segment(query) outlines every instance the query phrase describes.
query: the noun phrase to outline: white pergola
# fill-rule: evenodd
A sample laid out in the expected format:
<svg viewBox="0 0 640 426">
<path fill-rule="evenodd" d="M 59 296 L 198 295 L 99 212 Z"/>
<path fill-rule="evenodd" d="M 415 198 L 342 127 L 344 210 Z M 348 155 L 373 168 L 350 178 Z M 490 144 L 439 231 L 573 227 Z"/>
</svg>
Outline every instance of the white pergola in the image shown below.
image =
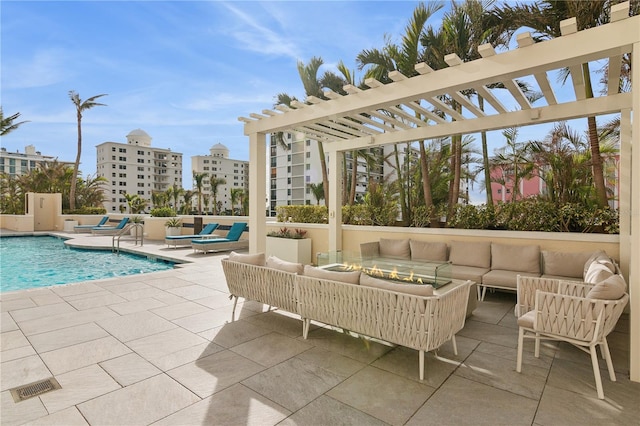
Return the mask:
<svg viewBox="0 0 640 426">
<path fill-rule="evenodd" d="M 529 32 L 517 36 L 518 49 L 498 54 L 489 43 L 479 47 L 480 59 L 464 63 L 455 53 L 446 57 L 448 68 L 435 71 L 425 64 L 416 65 L 417 76 L 409 78 L 398 72 L 389 73 L 393 83 L 383 84 L 373 78 L 365 81 L 370 90 L 363 90 L 351 85 L 343 87 L 348 94 L 344 96 L 332 91 L 325 91 L 327 101 L 312 97 L 306 99 L 312 104 L 294 103 L 291 108 L 282 107 L 241 118 L 250 143 L 250 196 L 249 219 L 251 252 L 265 251 L 266 242 L 266 224 L 264 220 L 264 190 L 266 186 L 266 146 L 268 134 L 278 132 L 303 132 L 310 138 L 322 141 L 331 165 L 329 180 L 329 250 L 340 250 L 342 245 L 341 223 L 340 168 L 343 151 L 459 135 L 615 113 L 621 113 L 620 158 L 620 263 L 629 283 L 631 299 L 631 380 L 640 382 L 640 151 L 640 119 L 632 120 L 633 111 L 640 112 L 640 84 L 632 84 L 632 92 L 620 93 L 618 85 L 623 54 L 631 53 L 633 58 L 640 58 L 640 16 L 629 17 L 629 2 L 611 7 L 611 23 L 578 32 L 575 17 L 561 23 L 562 37 L 535 44 Z M 608 64 L 608 89 L 606 94 L 586 98 L 582 63 Z M 559 101 L 550 76 L 562 68 L 569 68 L 574 95 Z M 516 80 L 535 81 L 544 97 L 533 107 L 518 86 Z M 464 107 L 462 115 L 439 100 L 444 96 L 451 97 Z M 478 93 L 485 101 L 485 111 L 480 109 L 473 99 L 462 93 Z M 633 83 L 640 81 L 640 66 L 634 66 L 631 78 Z M 489 87 L 500 82 L 504 87 L 499 96 Z M 505 94 L 518 109 L 510 110 L 505 107 Z"/>
</svg>

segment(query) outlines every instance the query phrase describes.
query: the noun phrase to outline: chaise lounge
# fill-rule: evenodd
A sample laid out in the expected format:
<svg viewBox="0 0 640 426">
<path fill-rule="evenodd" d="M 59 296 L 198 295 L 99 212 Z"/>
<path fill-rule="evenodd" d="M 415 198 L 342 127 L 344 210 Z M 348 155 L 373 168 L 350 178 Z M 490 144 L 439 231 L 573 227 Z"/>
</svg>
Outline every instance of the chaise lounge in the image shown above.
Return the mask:
<svg viewBox="0 0 640 426">
<path fill-rule="evenodd" d="M 165 243 L 169 246 L 173 245 L 174 249 L 180 246 L 190 246 L 193 239 L 202 238 L 209 236 L 218 228 L 219 224 L 217 223 L 209 223 L 197 234 L 186 235 L 170 236 L 165 236 Z"/>
<path fill-rule="evenodd" d="M 74 226 L 74 232 L 77 233 L 90 233 L 94 227 L 100 227 L 104 226 L 107 222 L 109 218 L 108 216 L 103 216 L 99 223 L 98 224 L 84 225 L 78 225 Z"/>
<path fill-rule="evenodd" d="M 125 227 L 129 221 L 129 217 L 125 217 L 115 226 L 96 226 L 91 229 L 92 234 L 103 235 L 114 235 Z"/>
<path fill-rule="evenodd" d="M 244 248 L 248 248 L 249 244 L 248 239 L 241 240 L 240 238 L 247 228 L 247 224 L 244 222 L 236 222 L 231 227 L 225 237 L 202 239 L 191 239 L 191 246 L 195 252 L 200 251 L 204 253 L 211 251 L 223 251 L 234 250 Z"/>
</svg>

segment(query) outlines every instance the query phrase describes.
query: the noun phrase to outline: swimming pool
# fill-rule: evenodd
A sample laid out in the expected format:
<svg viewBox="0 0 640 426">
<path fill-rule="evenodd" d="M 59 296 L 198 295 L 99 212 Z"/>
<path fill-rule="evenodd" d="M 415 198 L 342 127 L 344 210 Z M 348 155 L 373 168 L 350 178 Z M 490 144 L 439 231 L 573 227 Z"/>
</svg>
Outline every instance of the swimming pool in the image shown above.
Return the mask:
<svg viewBox="0 0 640 426">
<path fill-rule="evenodd" d="M 163 260 L 156 260 L 125 253 L 115 254 L 110 251 L 75 249 L 65 246 L 63 239 L 50 236 L 26 236 L 22 237 L 0 237 L 0 292 L 10 291 L 76 282 L 137 274 L 172 269 L 174 264 Z"/>
</svg>

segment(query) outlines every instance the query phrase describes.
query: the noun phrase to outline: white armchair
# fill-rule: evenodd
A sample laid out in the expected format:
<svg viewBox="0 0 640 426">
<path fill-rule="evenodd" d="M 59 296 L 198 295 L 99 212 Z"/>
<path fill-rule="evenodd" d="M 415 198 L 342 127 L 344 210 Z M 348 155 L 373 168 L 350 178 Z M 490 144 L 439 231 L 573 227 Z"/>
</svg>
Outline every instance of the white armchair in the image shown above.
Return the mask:
<svg viewBox="0 0 640 426">
<path fill-rule="evenodd" d="M 538 283 L 543 290 L 535 289 L 535 282 L 528 279 L 526 286 L 518 287 L 519 330 L 516 372 L 521 372 L 523 346 L 525 337 L 535 339 L 534 356 L 539 357 L 540 340 L 548 340 L 565 341 L 590 354 L 595 379 L 598 398 L 604 399 L 604 395 L 599 368 L 596 346 L 600 346 L 602 355 L 606 362 L 611 382 L 616 380 L 607 341 L 607 337 L 614 328 L 629 299 L 629 295 L 622 289 L 620 298 L 613 300 L 591 298 L 587 297 L 588 293 L 597 286 L 567 281 L 547 280 L 543 279 Z M 532 288 L 534 293 L 532 310 L 522 313 L 528 306 Z"/>
</svg>

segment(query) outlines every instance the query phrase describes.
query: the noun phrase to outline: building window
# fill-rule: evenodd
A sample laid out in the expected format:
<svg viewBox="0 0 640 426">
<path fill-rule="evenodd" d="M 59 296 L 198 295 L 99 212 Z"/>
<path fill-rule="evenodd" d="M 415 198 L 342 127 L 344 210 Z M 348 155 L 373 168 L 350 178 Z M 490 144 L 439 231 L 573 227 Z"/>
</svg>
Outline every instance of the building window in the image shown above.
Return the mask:
<svg viewBox="0 0 640 426">
<path fill-rule="evenodd" d="M 128 152 L 126 150 L 126 148 L 119 148 L 118 152 L 119 151 L 120 153 L 124 153 Z"/>
<path fill-rule="evenodd" d="M 116 160 L 116 156 L 114 154 L 112 157 L 113 162 L 114 161 Z"/>
<path fill-rule="evenodd" d="M 119 165 L 119 169 L 124 170 L 126 170 L 126 165 Z"/>
<path fill-rule="evenodd" d="M 138 150 L 137 153 L 139 155 L 144 155 L 144 151 Z"/>
<path fill-rule="evenodd" d="M 116 173 L 114 172 L 112 172 L 112 177 L 116 177 Z"/>
<path fill-rule="evenodd" d="M 310 154 L 310 152 L 306 152 L 306 155 L 305 155 L 308 160 L 310 157 L 311 152 Z"/>
<path fill-rule="evenodd" d="M 203 162 L 203 164 L 209 164 L 209 160 L 208 159 L 204 159 Z"/>
<path fill-rule="evenodd" d="M 306 166 L 306 170 L 310 170 L 310 164 L 307 163 L 305 166 Z"/>
<path fill-rule="evenodd" d="M 120 173 L 119 176 L 121 178 L 126 178 L 126 173 Z"/>
<path fill-rule="evenodd" d="M 116 147 L 112 147 L 112 152 L 115 152 L 116 151 Z"/>
<path fill-rule="evenodd" d="M 138 175 L 138 177 L 137 175 L 138 179 L 144 179 L 144 175 Z"/>
</svg>

